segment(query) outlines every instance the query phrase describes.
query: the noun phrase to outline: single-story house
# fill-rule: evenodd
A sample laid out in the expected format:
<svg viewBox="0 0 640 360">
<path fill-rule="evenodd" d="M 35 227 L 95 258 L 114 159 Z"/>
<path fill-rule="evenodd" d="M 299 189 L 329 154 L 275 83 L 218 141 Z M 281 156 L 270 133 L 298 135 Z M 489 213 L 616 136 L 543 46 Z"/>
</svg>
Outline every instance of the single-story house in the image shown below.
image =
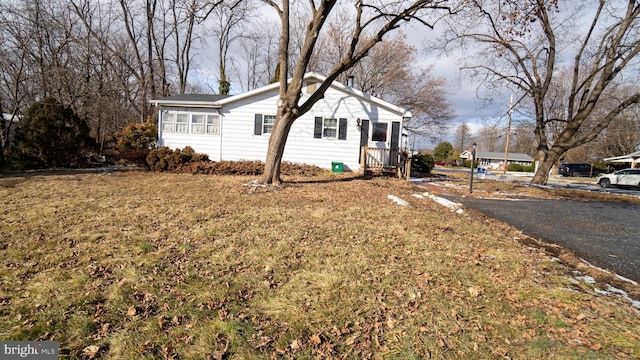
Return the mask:
<svg viewBox="0 0 640 360">
<path fill-rule="evenodd" d="M 496 170 L 504 168 L 505 152 L 492 152 L 476 151 L 476 158 L 478 165 L 489 169 Z M 508 155 L 507 164 L 519 164 L 523 166 L 531 166 L 535 160 L 532 157 L 526 154 L 518 153 L 509 153 Z M 460 157 L 467 160 L 471 160 L 471 150 L 465 150 L 460 155 Z"/>
<path fill-rule="evenodd" d="M 404 109 L 380 99 L 366 94 L 353 88 L 334 81 L 321 99 L 306 113 L 296 120 L 290 131 L 283 156 L 284 161 L 314 165 L 324 168 L 332 168 L 332 164 L 341 163 L 344 170 L 360 170 L 362 148 L 389 149 L 386 154 L 378 155 L 391 165 L 397 161 L 397 149 L 405 146 L 402 130 L 403 121 L 412 115 Z M 254 160 L 265 161 L 269 138 L 275 121 L 279 94 L 279 83 L 274 83 L 248 92 L 231 96 L 207 95 L 176 95 L 150 101 L 159 108 L 158 126 L 159 132 L 158 145 L 173 148 L 192 147 L 196 152 L 208 154 L 211 160 Z M 308 98 L 326 78 L 314 73 L 307 73 L 304 78 L 301 102 Z"/>
<path fill-rule="evenodd" d="M 607 158 L 603 159 L 605 162 L 622 163 L 629 163 L 629 167 L 632 168 L 640 167 L 640 151 L 636 151 L 631 153 L 627 155 Z"/>
</svg>

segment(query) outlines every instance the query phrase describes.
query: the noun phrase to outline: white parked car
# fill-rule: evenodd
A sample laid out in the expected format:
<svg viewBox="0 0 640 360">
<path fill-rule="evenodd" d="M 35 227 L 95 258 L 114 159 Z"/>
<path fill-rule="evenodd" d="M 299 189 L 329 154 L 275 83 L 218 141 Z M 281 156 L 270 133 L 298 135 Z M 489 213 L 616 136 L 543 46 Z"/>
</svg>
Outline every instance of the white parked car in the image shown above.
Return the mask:
<svg viewBox="0 0 640 360">
<path fill-rule="evenodd" d="M 613 173 L 603 175 L 598 178 L 597 182 L 600 186 L 604 188 L 612 186 L 621 187 L 633 187 L 640 190 L 640 168 L 630 168 L 617 171 Z"/>
</svg>

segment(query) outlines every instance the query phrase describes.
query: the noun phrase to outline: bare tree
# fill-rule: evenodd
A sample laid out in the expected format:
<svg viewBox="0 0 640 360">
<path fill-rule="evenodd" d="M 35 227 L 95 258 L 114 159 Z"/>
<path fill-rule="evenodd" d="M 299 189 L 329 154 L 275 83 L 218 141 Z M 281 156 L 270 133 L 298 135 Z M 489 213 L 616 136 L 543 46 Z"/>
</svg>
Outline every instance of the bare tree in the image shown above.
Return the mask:
<svg viewBox="0 0 640 360">
<path fill-rule="evenodd" d="M 494 152 L 502 150 L 504 152 L 504 142 L 503 137 L 505 130 L 500 120 L 482 119 L 482 126 L 479 130 L 475 140 L 478 145 L 478 149 L 485 151 Z"/>
<path fill-rule="evenodd" d="M 471 129 L 468 124 L 463 122 L 456 126 L 454 130 L 454 146 L 456 151 L 460 152 L 464 151 L 471 140 L 472 136 Z"/>
<path fill-rule="evenodd" d="M 219 76 L 219 86 L 218 93 L 228 95 L 229 93 L 231 84 L 228 78 L 228 65 L 229 57 L 228 52 L 232 43 L 246 37 L 245 26 L 254 10 L 254 6 L 252 1 L 236 1 L 234 2 L 224 2 L 215 7 L 212 12 L 214 17 L 213 34 L 217 41 Z"/>
<path fill-rule="evenodd" d="M 337 77 L 339 81 L 345 82 L 348 77 L 353 77 L 355 87 L 369 94 L 410 109 L 413 115 L 403 126 L 412 133 L 433 140 L 441 133 L 447 130 L 449 121 L 455 117 L 447 98 L 446 79 L 433 77 L 430 66 L 417 66 L 416 49 L 406 43 L 406 36 L 400 31 L 394 36 L 383 40 L 369 51 L 368 55 L 350 69 Z M 350 38 L 348 22 L 351 18 L 343 12 L 329 27 L 327 36 L 322 38 L 317 48 L 322 50 L 316 52 L 309 65 L 309 70 L 327 74 L 335 64 L 330 60 L 344 58 L 349 48 Z"/>
<path fill-rule="evenodd" d="M 640 145 L 640 107 L 636 106 L 624 111 L 620 116 L 613 120 L 609 127 L 604 131 L 599 143 L 599 158 L 625 155 L 637 150 Z"/>
<path fill-rule="evenodd" d="M 534 132 L 535 128 L 535 124 L 531 122 L 527 121 L 518 121 L 512 128 L 511 139 L 513 140 L 510 146 L 510 152 L 517 153 L 521 153 L 526 154 L 532 156 L 532 157 L 536 155 L 535 135 Z"/>
<path fill-rule="evenodd" d="M 252 90 L 270 83 L 276 71 L 276 66 L 278 62 L 278 42 L 280 26 L 276 23 L 265 20 L 257 24 L 251 24 L 252 28 L 248 29 L 246 36 L 240 39 L 242 51 L 242 58 L 244 61 L 244 68 L 238 72 L 239 78 L 245 78 L 246 83 L 242 86 L 243 90 Z"/>
<path fill-rule="evenodd" d="M 468 41 L 481 50 L 479 56 L 467 56 L 466 67 L 484 75 L 487 83 L 501 83 L 514 88 L 525 94 L 532 103 L 539 168 L 531 182 L 540 184 L 547 183 L 549 171 L 568 150 L 594 140 L 620 113 L 640 100 L 640 92 L 635 92 L 622 97 L 614 97 L 614 90 L 625 82 L 633 81 L 637 75 L 637 56 L 640 51 L 640 26 L 638 18 L 640 5 L 636 0 L 599 1 L 595 9 L 584 9 L 580 17 L 583 21 L 589 10 L 592 17 L 584 31 L 576 31 L 580 24 L 572 23 L 580 10 L 571 7 L 571 3 L 554 0 L 467 1 L 469 11 L 462 17 L 455 18 L 465 22 L 452 23 L 452 40 L 448 45 L 466 46 Z M 562 65 L 562 60 L 573 58 L 573 64 Z M 567 77 L 560 76 L 562 68 Z"/>
<path fill-rule="evenodd" d="M 345 56 L 340 58 L 328 73 L 325 80 L 308 99 L 300 104 L 304 74 L 308 68 L 320 35 L 328 17 L 335 8 L 337 0 L 322 0 L 318 2 L 309 2 L 311 17 L 307 24 L 303 45 L 300 49 L 300 55 L 294 59 L 289 54 L 291 29 L 290 24 L 290 0 L 284 0 L 280 3 L 270 0 L 262 0 L 275 9 L 280 18 L 282 27 L 279 45 L 279 64 L 280 70 L 279 79 L 280 89 L 277 116 L 270 139 L 262 182 L 269 184 L 280 183 L 280 166 L 287 138 L 292 125 L 301 115 L 309 111 L 315 103 L 323 97 L 326 90 L 337 77 L 351 68 L 366 56 L 375 45 L 382 41 L 382 37 L 407 21 L 416 20 L 432 28 L 434 19 L 428 20 L 427 16 L 432 14 L 437 10 L 442 10 L 446 13 L 449 9 L 443 1 L 400 1 L 391 3 L 379 2 L 367 3 L 359 0 L 354 3 L 356 11 L 348 49 Z M 294 64 L 290 80 L 288 68 Z M 370 35 L 365 34 L 371 28 Z"/>
</svg>

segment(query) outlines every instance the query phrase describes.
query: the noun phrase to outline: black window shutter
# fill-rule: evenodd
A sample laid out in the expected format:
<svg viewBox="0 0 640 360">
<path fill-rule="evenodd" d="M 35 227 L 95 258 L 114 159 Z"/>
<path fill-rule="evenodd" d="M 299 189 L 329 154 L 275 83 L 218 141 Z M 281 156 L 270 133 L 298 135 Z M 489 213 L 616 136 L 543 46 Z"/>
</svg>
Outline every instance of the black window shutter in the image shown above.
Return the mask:
<svg viewBox="0 0 640 360">
<path fill-rule="evenodd" d="M 321 117 L 315 117 L 314 136 L 314 138 L 322 138 L 322 132 L 323 122 L 323 118 Z"/>
<path fill-rule="evenodd" d="M 262 114 L 255 114 L 254 123 L 254 135 L 262 135 L 262 128 L 263 124 L 262 119 L 263 119 Z"/>
<path fill-rule="evenodd" d="M 339 128 L 338 139 L 341 140 L 346 140 L 347 138 L 347 119 L 345 118 L 340 118 L 339 121 Z"/>
</svg>

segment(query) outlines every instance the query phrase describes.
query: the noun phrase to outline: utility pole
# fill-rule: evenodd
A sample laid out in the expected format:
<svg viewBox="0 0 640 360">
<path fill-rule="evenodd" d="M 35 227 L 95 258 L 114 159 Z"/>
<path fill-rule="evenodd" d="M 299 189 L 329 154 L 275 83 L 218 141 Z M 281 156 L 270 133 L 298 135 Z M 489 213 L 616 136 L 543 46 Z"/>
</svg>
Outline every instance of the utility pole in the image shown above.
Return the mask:
<svg viewBox="0 0 640 360">
<path fill-rule="evenodd" d="M 509 105 L 508 116 L 508 124 L 506 137 L 505 156 L 504 161 L 503 174 L 506 174 L 508 165 L 508 159 L 510 140 L 510 131 L 512 119 L 513 105 L 512 103 L 513 99 L 513 95 L 511 94 Z"/>
</svg>

